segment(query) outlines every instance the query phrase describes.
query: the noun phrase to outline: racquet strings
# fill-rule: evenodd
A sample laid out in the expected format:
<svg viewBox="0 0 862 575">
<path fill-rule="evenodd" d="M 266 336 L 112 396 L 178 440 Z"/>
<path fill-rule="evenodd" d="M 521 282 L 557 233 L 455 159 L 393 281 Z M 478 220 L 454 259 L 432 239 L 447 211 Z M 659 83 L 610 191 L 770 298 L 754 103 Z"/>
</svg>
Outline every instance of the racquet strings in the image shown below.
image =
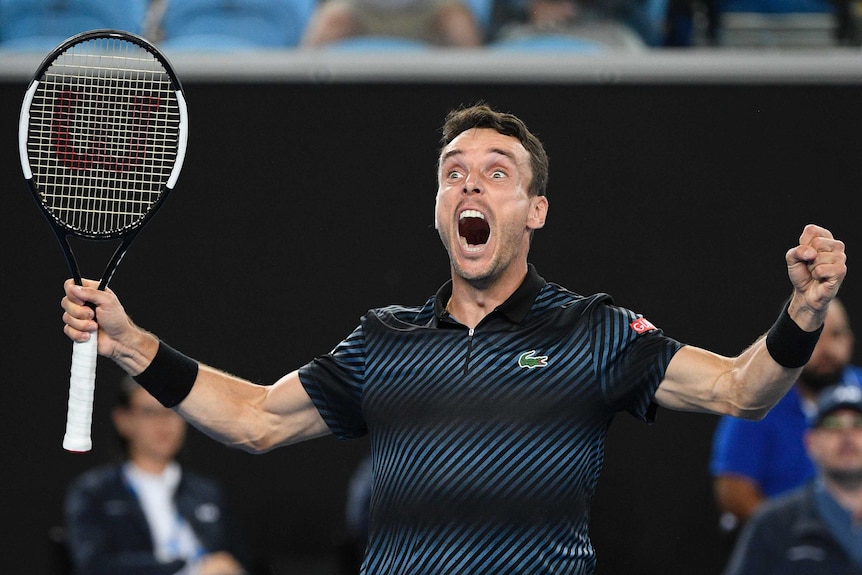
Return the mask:
<svg viewBox="0 0 862 575">
<path fill-rule="evenodd" d="M 110 236 L 137 225 L 155 205 L 171 175 L 178 153 L 181 120 L 175 85 L 162 63 L 143 47 L 123 39 L 109 37 L 86 40 L 70 47 L 53 61 L 40 79 L 30 107 L 28 150 L 34 182 L 40 199 L 50 214 L 70 230 L 85 235 Z"/>
</svg>

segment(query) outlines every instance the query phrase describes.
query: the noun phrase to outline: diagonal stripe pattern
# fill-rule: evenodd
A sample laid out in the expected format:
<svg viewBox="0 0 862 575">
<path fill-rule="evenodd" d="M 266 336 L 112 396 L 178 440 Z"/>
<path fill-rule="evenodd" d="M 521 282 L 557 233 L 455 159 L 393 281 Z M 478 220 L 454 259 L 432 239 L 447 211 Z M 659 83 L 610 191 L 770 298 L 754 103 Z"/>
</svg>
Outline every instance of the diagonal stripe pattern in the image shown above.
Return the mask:
<svg viewBox="0 0 862 575">
<path fill-rule="evenodd" d="M 516 324 L 495 311 L 472 331 L 463 326 L 444 327 L 435 320 L 433 298 L 420 308 L 390 307 L 369 311 L 353 334 L 328 355 L 316 359 L 299 371 L 303 384 L 335 435 L 344 439 L 370 433 L 374 471 L 369 548 L 362 573 L 375 574 L 445 575 L 592 574 L 596 559 L 588 537 L 589 507 L 603 462 L 605 434 L 615 414 L 623 409 L 647 419 L 653 394 L 679 344 L 657 330 L 639 334 L 629 326 L 639 316 L 612 304 L 608 295 L 582 297 L 553 284 L 545 284 L 524 320 Z M 545 366 L 526 369 L 518 361 L 525 351 L 547 358 Z"/>
</svg>

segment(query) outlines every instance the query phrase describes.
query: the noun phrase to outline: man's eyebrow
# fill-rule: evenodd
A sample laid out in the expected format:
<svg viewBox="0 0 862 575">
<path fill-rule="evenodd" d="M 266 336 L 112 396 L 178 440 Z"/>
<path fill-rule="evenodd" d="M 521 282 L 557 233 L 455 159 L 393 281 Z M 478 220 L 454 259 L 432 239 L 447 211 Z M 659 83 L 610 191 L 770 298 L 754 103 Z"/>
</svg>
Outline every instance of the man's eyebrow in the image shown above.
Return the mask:
<svg viewBox="0 0 862 575">
<path fill-rule="evenodd" d="M 499 148 L 492 148 L 488 151 L 495 153 L 514 159 L 516 155 L 512 151 Z"/>
<path fill-rule="evenodd" d="M 490 149 L 486 152 L 491 153 L 495 153 L 501 155 L 510 159 L 513 161 L 517 161 L 514 154 L 510 151 L 495 147 Z M 454 148 L 443 154 L 440 159 L 441 163 L 451 157 L 459 155 L 464 152 L 458 148 Z"/>
<path fill-rule="evenodd" d="M 454 148 L 443 154 L 440 158 L 440 163 L 441 163 L 449 158 L 462 153 L 461 149 L 455 148 Z"/>
</svg>

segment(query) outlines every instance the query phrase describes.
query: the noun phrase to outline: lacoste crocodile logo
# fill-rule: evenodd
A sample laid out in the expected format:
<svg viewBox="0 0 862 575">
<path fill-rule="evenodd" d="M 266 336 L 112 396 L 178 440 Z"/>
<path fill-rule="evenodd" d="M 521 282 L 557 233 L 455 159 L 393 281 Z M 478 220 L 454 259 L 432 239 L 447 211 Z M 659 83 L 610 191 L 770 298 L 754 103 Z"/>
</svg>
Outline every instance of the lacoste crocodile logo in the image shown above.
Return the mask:
<svg viewBox="0 0 862 575">
<path fill-rule="evenodd" d="M 531 350 L 520 355 L 518 362 L 519 367 L 524 368 L 531 369 L 539 367 L 546 367 L 548 364 L 548 356 L 535 356 L 536 350 Z"/>
</svg>

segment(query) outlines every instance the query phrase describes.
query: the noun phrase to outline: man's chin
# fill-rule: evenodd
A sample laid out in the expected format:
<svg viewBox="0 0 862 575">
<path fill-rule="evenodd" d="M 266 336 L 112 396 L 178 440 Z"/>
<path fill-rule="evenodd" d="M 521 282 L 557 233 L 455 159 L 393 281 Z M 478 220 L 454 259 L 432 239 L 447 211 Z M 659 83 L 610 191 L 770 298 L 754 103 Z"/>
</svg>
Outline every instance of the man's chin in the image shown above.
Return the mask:
<svg viewBox="0 0 862 575">
<path fill-rule="evenodd" d="M 492 284 L 496 276 L 487 266 L 480 268 L 477 266 L 464 266 L 456 264 L 454 268 L 456 275 L 476 289 L 483 289 Z"/>
</svg>

